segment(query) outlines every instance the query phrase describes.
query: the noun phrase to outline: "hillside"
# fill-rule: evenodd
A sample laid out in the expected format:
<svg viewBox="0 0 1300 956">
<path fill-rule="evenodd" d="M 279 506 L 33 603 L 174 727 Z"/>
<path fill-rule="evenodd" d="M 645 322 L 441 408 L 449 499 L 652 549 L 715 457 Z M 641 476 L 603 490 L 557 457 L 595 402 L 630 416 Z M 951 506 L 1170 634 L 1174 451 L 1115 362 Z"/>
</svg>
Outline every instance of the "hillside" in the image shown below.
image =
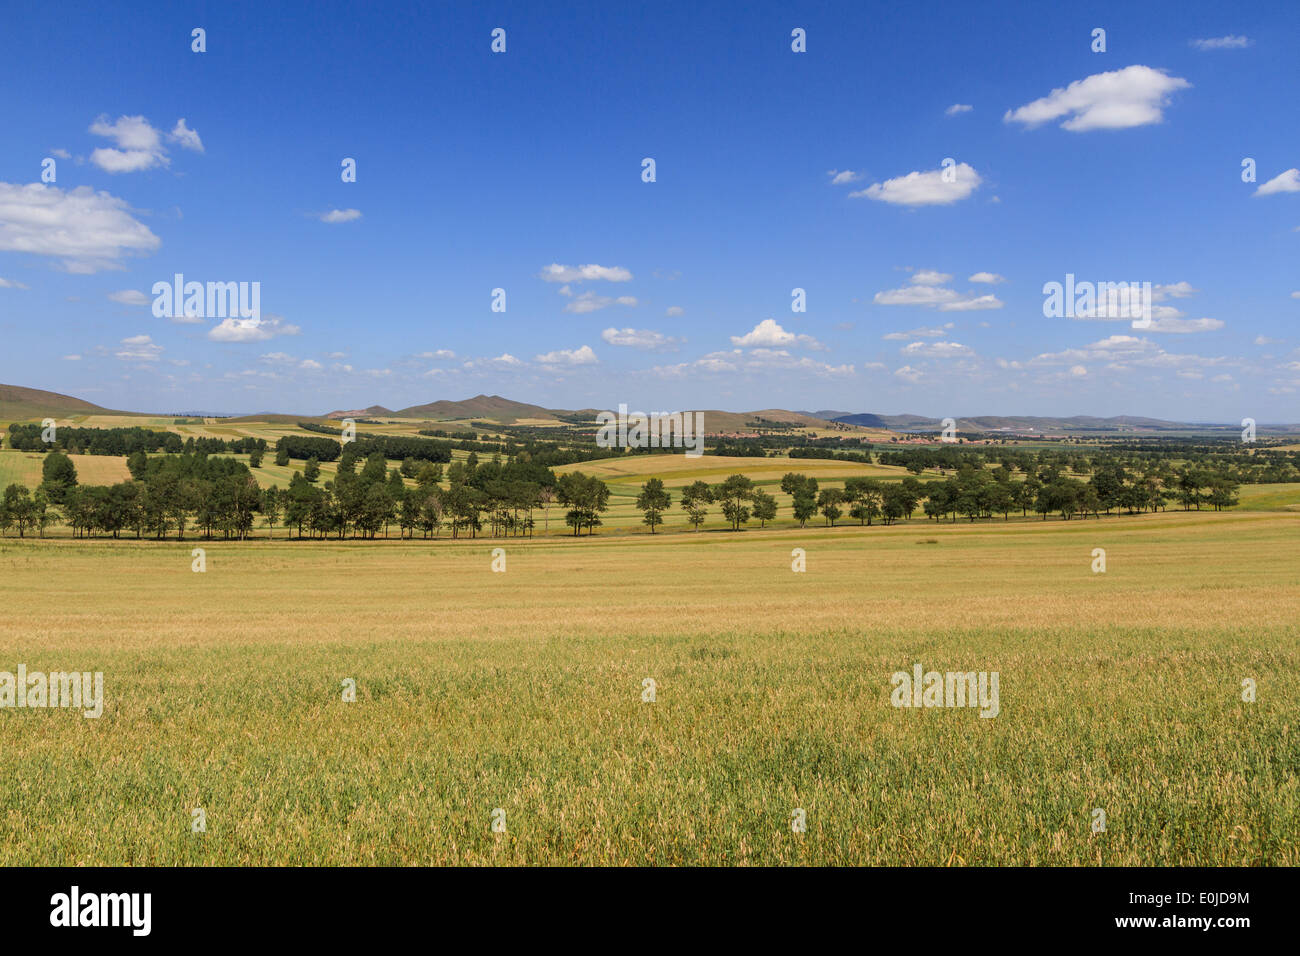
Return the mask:
<svg viewBox="0 0 1300 956">
<path fill-rule="evenodd" d="M 110 410 L 81 399 L 58 393 L 32 388 L 0 384 L 0 419 L 12 421 L 50 417 L 56 418 L 89 414 L 132 414 Z"/>
<path fill-rule="evenodd" d="M 526 403 L 517 402 L 495 395 L 480 395 L 461 401 L 442 400 L 426 404 L 407 407 L 391 414 L 396 417 L 441 420 L 483 419 L 504 424 L 511 424 L 521 419 L 536 419 L 553 420 L 555 416 L 551 411 L 540 406 Z"/>
<path fill-rule="evenodd" d="M 349 418 L 362 418 L 367 417 L 371 418 L 383 416 L 392 417 L 398 416 L 398 413 L 380 405 L 373 405 L 365 409 L 343 410 L 332 411 L 323 417 L 337 420 Z"/>
</svg>

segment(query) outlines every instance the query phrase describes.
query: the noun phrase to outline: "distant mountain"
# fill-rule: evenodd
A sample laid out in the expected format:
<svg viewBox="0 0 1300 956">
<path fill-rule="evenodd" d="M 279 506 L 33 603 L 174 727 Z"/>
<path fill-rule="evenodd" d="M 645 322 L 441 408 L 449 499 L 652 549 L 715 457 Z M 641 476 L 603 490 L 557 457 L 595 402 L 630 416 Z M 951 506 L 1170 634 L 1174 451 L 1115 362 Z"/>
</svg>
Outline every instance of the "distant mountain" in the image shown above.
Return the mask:
<svg viewBox="0 0 1300 956">
<path fill-rule="evenodd" d="M 18 386 L 0 385 L 0 419 L 9 420 L 41 419 L 47 417 L 65 417 L 90 414 L 134 414 L 111 410 L 74 397 L 44 390 Z"/>
<path fill-rule="evenodd" d="M 381 405 L 373 405 L 365 409 L 347 410 L 340 410 L 327 413 L 324 417 L 328 419 L 336 419 L 359 418 L 385 416 L 394 417 L 399 414 Z"/>
<path fill-rule="evenodd" d="M 817 411 L 800 411 L 796 413 L 810 417 L 826 421 L 835 421 L 855 414 L 850 412 L 837 410 L 819 410 Z"/>
<path fill-rule="evenodd" d="M 1009 434 L 1056 436 L 1062 435 L 1187 433 L 1236 432 L 1241 427 L 1231 423 L 1197 423 L 1177 422 L 1138 416 L 1114 416 L 1105 418 L 1089 416 L 1054 417 L 1032 416 L 977 416 L 955 418 L 957 432 L 1005 432 Z M 902 432 L 936 432 L 943 428 L 943 419 L 910 414 L 886 415 L 863 413 L 837 417 L 834 421 L 868 427 L 884 428 Z M 1291 433 L 1300 429 L 1290 425 L 1270 426 L 1273 432 Z M 1257 428 L 1269 427 L 1260 422 Z"/>
<path fill-rule="evenodd" d="M 886 418 L 902 418 L 910 416 L 883 416 L 867 413 L 856 414 L 834 413 L 816 413 L 817 415 L 828 414 L 832 416 L 827 420 L 847 424 L 857 425 L 862 427 L 888 429 L 892 427 L 886 423 Z"/>
<path fill-rule="evenodd" d="M 481 394 L 472 398 L 461 401 L 450 401 L 444 400 L 409 407 L 390 414 L 396 417 L 441 420 L 481 419 L 506 424 L 512 424 L 521 419 L 555 420 L 555 415 L 552 411 L 537 405 L 512 401 L 497 395 L 489 396 Z"/>
</svg>

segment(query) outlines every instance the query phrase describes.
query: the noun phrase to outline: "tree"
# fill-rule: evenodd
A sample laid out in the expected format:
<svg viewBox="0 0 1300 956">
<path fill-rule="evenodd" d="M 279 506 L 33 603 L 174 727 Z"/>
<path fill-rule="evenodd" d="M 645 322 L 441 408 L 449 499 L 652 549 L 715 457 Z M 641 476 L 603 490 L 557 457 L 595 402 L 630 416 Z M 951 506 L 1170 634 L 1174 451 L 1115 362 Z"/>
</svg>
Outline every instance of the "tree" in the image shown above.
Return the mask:
<svg viewBox="0 0 1300 956">
<path fill-rule="evenodd" d="M 387 463 L 383 453 L 376 450 L 368 456 L 360 474 L 360 481 L 367 487 L 383 482 L 387 479 Z"/>
<path fill-rule="evenodd" d="M 3 509 L 19 533 L 20 538 L 25 537 L 26 530 L 33 524 L 36 516 L 36 504 L 31 498 L 29 490 L 21 484 L 12 483 L 5 490 L 3 500 Z"/>
<path fill-rule="evenodd" d="M 425 488 L 436 486 L 442 481 L 443 475 L 443 469 L 441 463 L 425 463 L 416 473 L 415 477 L 418 487 Z"/>
<path fill-rule="evenodd" d="M 869 526 L 873 518 L 880 515 L 884 492 L 880 482 L 870 478 L 850 478 L 845 483 L 843 491 L 843 500 L 851 505 L 849 512 L 850 516 Z"/>
<path fill-rule="evenodd" d="M 539 498 L 544 511 L 544 534 L 548 533 L 549 525 L 549 507 L 554 502 L 556 493 L 554 488 L 549 486 L 543 486 L 539 493 Z"/>
<path fill-rule="evenodd" d="M 712 489 L 713 500 L 721 503 L 724 517 L 731 525 L 733 531 L 738 530 L 742 524 L 750 519 L 750 510 L 745 503 L 751 499 L 753 494 L 753 481 L 743 474 L 734 474 Z"/>
<path fill-rule="evenodd" d="M 782 479 L 780 487 L 783 492 L 794 497 L 801 493 L 808 494 L 815 497 L 818 491 L 818 484 L 816 480 L 799 473 L 786 473 Z"/>
<path fill-rule="evenodd" d="M 285 467 L 289 465 L 290 457 L 288 449 L 284 447 L 278 447 L 277 450 L 275 460 L 275 464 L 280 467 Z"/>
<path fill-rule="evenodd" d="M 644 513 L 643 523 L 649 526 L 653 535 L 657 525 L 663 522 L 663 513 L 671 506 L 671 496 L 665 491 L 662 480 L 658 478 L 651 478 L 642 486 L 640 494 L 636 500 L 636 507 Z"/>
<path fill-rule="evenodd" d="M 713 502 L 713 491 L 707 483 L 701 480 L 697 480 L 682 490 L 680 505 L 687 513 L 689 521 L 694 527 L 697 532 L 708 514 L 707 506 Z"/>
<path fill-rule="evenodd" d="M 63 502 L 68 491 L 77 485 L 77 474 L 74 464 L 67 455 L 59 451 L 53 451 L 46 455 L 42 465 L 42 482 L 40 487 L 45 493 L 49 501 L 58 504 Z"/>
<path fill-rule="evenodd" d="M 891 483 L 884 488 L 881 511 L 885 524 L 889 525 L 903 516 L 906 512 L 906 504 L 907 492 L 899 483 Z"/>
<path fill-rule="evenodd" d="M 309 483 L 314 483 L 319 479 L 321 471 L 319 461 L 314 457 L 308 459 L 305 465 L 303 473 L 303 478 Z"/>
<path fill-rule="evenodd" d="M 990 492 L 989 502 L 990 510 L 1004 514 L 1004 521 L 1009 520 L 1009 513 L 1016 505 L 1016 491 L 1009 482 L 995 482 Z"/>
<path fill-rule="evenodd" d="M 804 527 L 807 520 L 815 515 L 817 510 L 817 498 L 805 490 L 800 490 L 800 492 L 794 495 L 792 503 L 792 514 L 800 522 L 800 526 Z"/>
<path fill-rule="evenodd" d="M 845 500 L 843 489 L 824 489 L 820 494 L 817 500 L 817 505 L 831 527 L 834 527 L 834 522 L 843 514 L 840 506 Z"/>
<path fill-rule="evenodd" d="M 147 471 L 148 461 L 148 456 L 144 451 L 139 450 L 130 454 L 127 459 L 127 467 L 130 474 L 134 479 L 140 480 L 144 478 Z"/>
<path fill-rule="evenodd" d="M 261 508 L 272 537 L 275 525 L 279 519 L 281 506 L 280 493 L 275 487 L 269 487 L 262 494 Z"/>
<path fill-rule="evenodd" d="M 1217 511 L 1234 506 L 1238 503 L 1237 492 L 1240 484 L 1224 476 L 1213 476 L 1209 482 L 1209 492 L 1205 500 Z"/>
<path fill-rule="evenodd" d="M 583 527 L 587 528 L 589 534 L 593 534 L 595 526 L 602 524 L 598 515 L 608 509 L 609 487 L 598 478 L 579 472 L 569 472 L 560 478 L 557 487 L 557 499 L 561 505 L 569 507 L 565 520 L 567 524 L 574 528 L 574 535 L 578 535 Z"/>
<path fill-rule="evenodd" d="M 775 519 L 777 512 L 777 503 L 775 497 L 759 488 L 753 492 L 752 507 L 752 516 L 760 521 L 760 528 L 765 527 L 766 521 Z"/>
<path fill-rule="evenodd" d="M 33 494 L 32 521 L 38 532 L 38 537 L 44 537 L 45 528 L 58 519 L 58 513 L 49 508 L 49 498 L 41 487 Z"/>
<path fill-rule="evenodd" d="M 259 448 L 253 448 L 249 454 L 249 466 L 252 468 L 261 468 L 263 457 L 263 450 Z"/>
</svg>

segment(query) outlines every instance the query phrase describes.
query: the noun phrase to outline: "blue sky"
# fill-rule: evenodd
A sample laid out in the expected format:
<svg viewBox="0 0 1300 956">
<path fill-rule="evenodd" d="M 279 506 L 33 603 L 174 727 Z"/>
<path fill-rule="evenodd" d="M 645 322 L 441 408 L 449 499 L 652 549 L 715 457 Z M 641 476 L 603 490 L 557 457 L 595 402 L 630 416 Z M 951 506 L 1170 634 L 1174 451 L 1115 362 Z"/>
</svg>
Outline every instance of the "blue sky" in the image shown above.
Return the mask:
<svg viewBox="0 0 1300 956">
<path fill-rule="evenodd" d="M 315 413 L 378 403 L 392 407 L 488 392 L 554 407 L 774 407 L 933 414 L 1125 414 L 1212 421 L 1300 421 L 1300 134 L 1295 126 L 1300 5 L 1197 3 L 1085 5 L 930 3 L 920 12 L 886 4 L 441 4 L 383 8 L 318 1 L 268 12 L 258 3 L 9 6 L 0 43 L 4 145 L 0 156 L 0 381 L 67 392 L 114 408 Z M 1151 282 L 1156 295 L 1151 329 L 1112 319 L 1044 317 L 1044 283 L 1080 280 Z M 187 281 L 260 282 L 261 315 L 251 320 L 155 317 L 152 288 L 181 272 Z M 356 183 L 340 179 L 343 158 L 356 159 Z M 192 52 L 192 28 L 206 30 L 206 53 Z M 806 290 L 806 312 L 792 312 L 792 288 Z M 806 53 L 791 50 L 793 28 L 806 30 Z M 490 50 L 495 27 L 506 30 L 506 52 Z M 491 311 L 494 288 L 506 290 L 506 312 Z M 642 182 L 643 158 L 654 158 L 656 182 Z M 1105 29 L 1106 52 L 1092 52 L 1094 28 Z M 55 160 L 55 182 L 41 182 L 44 159 Z M 1245 158 L 1255 160 L 1255 182 L 1242 182 Z"/>
</svg>

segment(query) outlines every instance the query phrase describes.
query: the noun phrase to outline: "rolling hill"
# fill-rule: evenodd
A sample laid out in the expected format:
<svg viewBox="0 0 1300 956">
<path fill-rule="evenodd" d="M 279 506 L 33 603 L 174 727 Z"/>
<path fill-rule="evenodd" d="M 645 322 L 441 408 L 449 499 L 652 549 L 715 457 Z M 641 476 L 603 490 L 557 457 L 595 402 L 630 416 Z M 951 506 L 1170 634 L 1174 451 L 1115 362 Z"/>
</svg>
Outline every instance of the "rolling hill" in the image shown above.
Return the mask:
<svg viewBox="0 0 1300 956">
<path fill-rule="evenodd" d="M 552 420 L 556 417 L 552 411 L 537 405 L 513 401 L 496 395 L 480 395 L 461 401 L 441 400 L 426 404 L 407 407 L 391 414 L 397 417 L 443 420 L 483 419 L 504 424 L 511 424 L 521 419 L 535 419 Z"/>
<path fill-rule="evenodd" d="M 0 419 L 11 421 L 92 414 L 134 414 L 106 409 L 87 401 L 59 393 L 33 388 L 0 384 Z"/>
</svg>

